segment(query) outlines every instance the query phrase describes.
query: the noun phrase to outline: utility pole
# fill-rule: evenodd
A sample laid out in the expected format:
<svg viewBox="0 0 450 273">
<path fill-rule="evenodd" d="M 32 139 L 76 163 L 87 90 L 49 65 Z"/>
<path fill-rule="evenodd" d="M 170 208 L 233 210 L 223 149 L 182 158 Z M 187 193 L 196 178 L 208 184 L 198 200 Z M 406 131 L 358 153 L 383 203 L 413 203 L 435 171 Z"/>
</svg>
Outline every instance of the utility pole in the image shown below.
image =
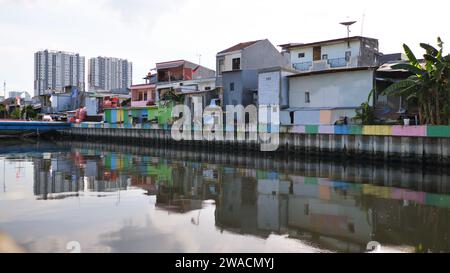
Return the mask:
<svg viewBox="0 0 450 273">
<path fill-rule="evenodd" d="M 4 81 L 3 88 L 3 95 L 6 100 L 6 81 Z"/>
</svg>

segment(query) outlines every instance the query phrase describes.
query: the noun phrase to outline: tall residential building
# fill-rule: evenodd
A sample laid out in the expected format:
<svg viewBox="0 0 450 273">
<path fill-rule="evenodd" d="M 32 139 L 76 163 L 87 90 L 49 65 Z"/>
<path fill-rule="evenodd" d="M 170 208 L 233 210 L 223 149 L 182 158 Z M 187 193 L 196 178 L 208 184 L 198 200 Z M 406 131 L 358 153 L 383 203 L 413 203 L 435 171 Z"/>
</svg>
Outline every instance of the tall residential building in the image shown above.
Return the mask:
<svg viewBox="0 0 450 273">
<path fill-rule="evenodd" d="M 39 51 L 35 53 L 35 80 L 34 85 L 35 95 L 41 95 L 53 92 L 64 92 L 65 88 L 69 86 L 74 87 L 78 87 L 79 91 L 85 91 L 85 57 L 81 56 L 77 53 L 70 53 L 59 51 L 53 51 L 45 50 L 43 51 Z"/>
<path fill-rule="evenodd" d="M 125 59 L 112 58 L 108 57 L 99 57 L 95 58 L 91 58 L 89 61 L 89 91 L 110 91 L 128 89 L 132 84 L 132 63 Z"/>
</svg>

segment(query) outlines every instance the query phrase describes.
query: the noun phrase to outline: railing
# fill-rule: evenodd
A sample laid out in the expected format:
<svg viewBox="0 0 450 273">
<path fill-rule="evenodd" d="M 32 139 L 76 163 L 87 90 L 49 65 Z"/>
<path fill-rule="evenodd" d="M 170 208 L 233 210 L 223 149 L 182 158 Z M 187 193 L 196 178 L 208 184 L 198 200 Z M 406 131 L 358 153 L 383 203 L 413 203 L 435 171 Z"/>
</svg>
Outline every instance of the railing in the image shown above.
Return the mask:
<svg viewBox="0 0 450 273">
<path fill-rule="evenodd" d="M 346 59 L 347 58 L 336 58 L 334 59 L 328 59 L 328 63 L 330 66 L 332 68 L 347 67 L 348 63 Z"/>
<path fill-rule="evenodd" d="M 293 66 L 294 69 L 300 71 L 309 71 L 311 69 L 312 63 L 313 62 L 302 62 L 300 63 L 294 63 Z"/>
</svg>

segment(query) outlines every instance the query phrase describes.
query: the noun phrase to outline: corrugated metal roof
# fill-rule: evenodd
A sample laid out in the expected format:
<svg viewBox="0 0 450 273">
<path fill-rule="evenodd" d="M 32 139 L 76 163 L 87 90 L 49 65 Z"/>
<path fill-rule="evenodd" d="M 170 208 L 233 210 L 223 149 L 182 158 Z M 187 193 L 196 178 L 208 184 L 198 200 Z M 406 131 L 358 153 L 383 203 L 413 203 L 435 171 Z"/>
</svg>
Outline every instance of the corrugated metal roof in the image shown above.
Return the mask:
<svg viewBox="0 0 450 273">
<path fill-rule="evenodd" d="M 262 40 L 255 40 L 257 41 L 252 41 L 248 42 L 240 43 L 233 46 L 218 53 L 216 54 L 220 54 L 227 53 L 237 51 L 244 49 Z"/>
<path fill-rule="evenodd" d="M 176 60 L 178 61 L 174 61 L 158 63 L 157 62 L 156 67 L 158 69 L 166 69 L 179 67 L 184 65 L 186 61 L 184 60 Z"/>
</svg>

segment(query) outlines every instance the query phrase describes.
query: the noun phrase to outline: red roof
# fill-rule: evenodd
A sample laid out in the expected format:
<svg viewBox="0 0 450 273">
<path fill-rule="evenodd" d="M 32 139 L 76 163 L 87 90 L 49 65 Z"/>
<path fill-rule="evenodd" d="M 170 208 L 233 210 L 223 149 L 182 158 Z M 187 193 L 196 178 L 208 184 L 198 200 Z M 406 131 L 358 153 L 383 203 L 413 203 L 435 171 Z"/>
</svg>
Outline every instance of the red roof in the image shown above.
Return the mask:
<svg viewBox="0 0 450 273">
<path fill-rule="evenodd" d="M 235 45 L 229 48 L 218 53 L 219 54 L 227 53 L 241 50 L 246 48 L 262 40 L 255 40 L 257 41 L 253 41 L 241 43 Z"/>
</svg>

